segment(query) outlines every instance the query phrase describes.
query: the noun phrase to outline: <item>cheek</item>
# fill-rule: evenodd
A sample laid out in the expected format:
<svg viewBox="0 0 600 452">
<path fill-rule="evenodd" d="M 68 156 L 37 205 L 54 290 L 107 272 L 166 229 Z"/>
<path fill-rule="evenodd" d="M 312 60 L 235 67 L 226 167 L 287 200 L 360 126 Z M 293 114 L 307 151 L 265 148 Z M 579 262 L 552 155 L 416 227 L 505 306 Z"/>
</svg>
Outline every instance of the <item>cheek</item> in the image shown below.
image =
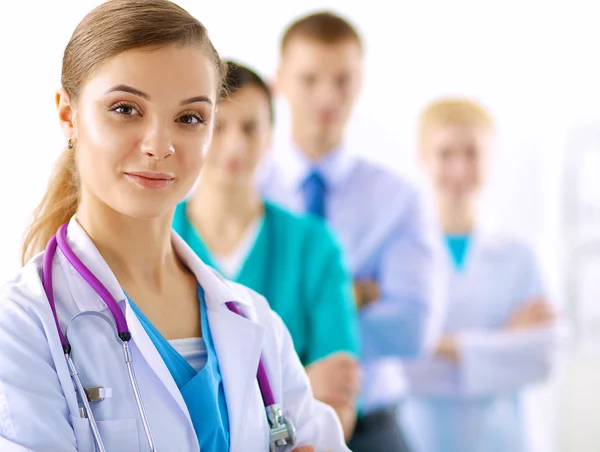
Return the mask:
<svg viewBox="0 0 600 452">
<path fill-rule="evenodd" d="M 125 158 L 128 152 L 135 146 L 137 139 L 135 130 L 131 127 L 124 127 L 124 124 L 112 121 L 100 112 L 88 111 L 82 111 L 77 118 L 77 150 L 81 164 L 90 167 L 99 171 L 103 168 L 109 167 L 114 165 Z"/>
<path fill-rule="evenodd" d="M 429 176 L 434 185 L 439 187 L 443 187 L 449 183 L 451 179 L 452 174 L 448 164 L 447 166 L 443 161 L 432 161 L 428 166 Z"/>
<path fill-rule="evenodd" d="M 253 169 L 256 167 L 262 156 L 262 143 L 258 141 L 251 143 L 248 149 L 247 157 L 246 158 L 249 166 Z"/>
<path fill-rule="evenodd" d="M 77 134 L 78 141 L 84 142 L 86 146 L 99 148 L 102 147 L 109 149 L 118 149 L 123 142 L 131 141 L 133 134 L 131 128 L 120 122 L 116 121 L 108 116 L 111 113 L 95 110 L 91 108 L 82 111 L 77 118 L 78 133 Z"/>
<path fill-rule="evenodd" d="M 202 136 L 198 136 L 194 139 L 186 139 L 182 144 L 181 151 L 179 157 L 179 164 L 181 169 L 185 174 L 195 178 L 198 174 L 193 174 L 199 172 L 206 160 L 206 162 L 211 160 L 213 153 L 209 152 L 209 147 L 211 139 L 210 134 L 202 134 Z M 176 155 L 179 149 L 175 148 L 175 153 Z"/>
<path fill-rule="evenodd" d="M 204 166 L 211 168 L 218 167 L 225 159 L 225 152 L 224 152 L 222 136 L 221 134 L 214 134 L 211 141 L 210 145 L 204 157 Z"/>
</svg>

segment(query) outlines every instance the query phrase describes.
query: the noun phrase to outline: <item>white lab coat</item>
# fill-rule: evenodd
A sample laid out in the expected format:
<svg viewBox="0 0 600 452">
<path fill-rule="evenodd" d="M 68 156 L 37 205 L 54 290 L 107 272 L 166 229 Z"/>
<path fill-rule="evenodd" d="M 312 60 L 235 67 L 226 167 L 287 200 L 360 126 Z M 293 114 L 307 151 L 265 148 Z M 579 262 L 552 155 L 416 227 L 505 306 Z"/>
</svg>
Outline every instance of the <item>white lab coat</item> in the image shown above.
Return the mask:
<svg viewBox="0 0 600 452">
<path fill-rule="evenodd" d="M 347 451 L 340 424 L 333 410 L 313 398 L 307 377 L 295 352 L 287 329 L 261 296 L 244 287 L 225 280 L 201 261 L 174 231 L 173 244 L 178 254 L 195 275 L 205 291 L 208 317 L 223 379 L 230 422 L 230 452 L 269 451 L 268 424 L 256 376 L 259 359 L 262 355 L 276 400 L 295 423 L 299 445 L 314 445 L 317 451 Z M 0 289 L 0 449 L 4 452 L 44 452 L 95 451 L 89 422 L 79 415 L 76 396 L 49 305 L 41 283 L 42 256 L 39 255 L 24 267 L 13 280 Z M 91 310 L 110 314 L 102 300 L 57 251 L 53 266 L 55 295 L 59 320 L 73 347 L 72 355 L 85 386 L 103 386 L 112 390 L 112 397 L 92 404 L 107 451 L 137 452 L 149 449 L 124 362 L 121 347 L 104 322 L 89 315 L 68 323 L 77 313 Z M 132 334 L 131 346 L 135 370 L 158 451 L 198 451 L 199 447 L 186 405 L 164 362 L 129 305 L 118 282 L 84 230 L 72 219 L 68 229 L 68 240 L 74 252 L 120 302 Z M 224 304 L 234 300 L 248 319 L 231 312 Z"/>
<path fill-rule="evenodd" d="M 443 330 L 458 338 L 461 358 L 458 366 L 434 357 L 425 357 L 405 364 L 410 396 L 399 415 L 415 452 L 529 452 L 530 433 L 523 403 L 523 390 L 529 385 L 546 379 L 550 374 L 557 355 L 557 349 L 564 332 L 560 321 L 551 326 L 513 332 L 502 329 L 508 317 L 518 305 L 539 296 L 546 298 L 537 265 L 530 249 L 517 241 L 478 233 L 474 234 L 465 262 L 464 270 L 454 270 L 454 265 L 448 253 L 449 281 L 447 310 Z"/>
</svg>

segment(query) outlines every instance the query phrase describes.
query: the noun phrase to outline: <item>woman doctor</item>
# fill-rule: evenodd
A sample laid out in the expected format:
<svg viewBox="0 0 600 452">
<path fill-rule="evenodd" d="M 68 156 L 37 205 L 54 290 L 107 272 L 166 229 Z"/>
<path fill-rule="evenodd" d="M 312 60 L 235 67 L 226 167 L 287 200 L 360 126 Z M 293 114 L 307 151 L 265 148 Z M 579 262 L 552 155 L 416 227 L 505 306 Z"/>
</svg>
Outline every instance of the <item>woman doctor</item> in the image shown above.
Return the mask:
<svg viewBox="0 0 600 452">
<path fill-rule="evenodd" d="M 273 108 L 269 89 L 258 75 L 246 67 L 229 62 L 227 73 L 227 97 L 219 102 L 214 134 L 199 181 L 191 197 L 176 208 L 173 227 L 204 262 L 216 268 L 225 276 L 254 290 L 266 297 L 272 308 L 279 314 L 289 330 L 296 350 L 308 374 L 315 397 L 333 407 L 339 415 L 347 437 L 352 434 L 355 418 L 355 406 L 358 389 L 358 320 L 352 294 L 352 280 L 344 265 L 341 251 L 333 235 L 320 219 L 293 214 L 261 198 L 254 182 L 256 168 L 270 145 L 273 122 Z"/>
<path fill-rule="evenodd" d="M 193 186 L 210 142 L 224 68 L 202 25 L 184 10 L 167 0 L 111 0 L 94 9 L 78 25 L 64 53 L 61 88 L 56 95 L 60 122 L 68 144 L 26 237 L 24 258 L 29 260 L 15 278 L 0 289 L 0 450 L 13 452 L 94 451 L 100 437 L 106 451 L 148 451 L 152 442 L 158 451 L 269 451 L 269 425 L 257 378 L 261 354 L 274 399 L 296 427 L 297 443 L 277 450 L 346 450 L 339 421 L 331 408 L 315 400 L 286 328 L 264 299 L 247 288 L 227 282 L 200 260 L 171 229 L 175 206 Z M 132 337 L 128 344 L 138 388 L 130 378 L 121 339 L 115 337 L 112 313 L 103 300 L 115 298 L 126 324 Z M 93 289 L 69 258 L 71 250 L 97 278 Z M 54 252 L 39 253 L 66 222 L 66 236 Z M 65 355 L 70 355 L 85 391 L 85 401 L 75 389 Z M 57 323 L 73 350 L 62 346 Z M 51 267 L 53 290 L 48 291 L 47 272 Z M 57 314 L 56 324 L 49 302 L 53 297 Z"/>
<path fill-rule="evenodd" d="M 547 299 L 535 258 L 529 247 L 519 241 L 482 232 L 475 211 L 479 190 L 485 179 L 485 168 L 492 144 L 494 130 L 491 118 L 481 106 L 467 99 L 442 99 L 428 106 L 423 113 L 420 122 L 420 155 L 424 170 L 433 187 L 447 251 L 449 272 L 448 303 L 442 335 L 434 355 L 406 365 L 411 396 L 402 410 L 402 420 L 415 452 L 527 452 L 529 439 L 522 397 L 527 386 L 546 379 L 551 371 L 558 338 L 558 328 L 553 309 Z"/>
</svg>

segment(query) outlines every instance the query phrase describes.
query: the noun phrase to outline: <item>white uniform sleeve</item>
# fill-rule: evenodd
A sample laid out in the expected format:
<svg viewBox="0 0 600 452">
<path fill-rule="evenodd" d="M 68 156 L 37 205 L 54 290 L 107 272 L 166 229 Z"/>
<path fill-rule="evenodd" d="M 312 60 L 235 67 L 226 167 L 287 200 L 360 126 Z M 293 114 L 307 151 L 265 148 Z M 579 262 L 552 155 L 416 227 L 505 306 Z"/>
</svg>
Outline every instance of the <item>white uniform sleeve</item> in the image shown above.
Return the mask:
<svg viewBox="0 0 600 452">
<path fill-rule="evenodd" d="M 11 452 L 76 452 L 76 440 L 69 418 L 67 403 L 54 367 L 49 345 L 42 326 L 39 322 L 21 307 L 19 300 L 29 297 L 24 293 L 24 288 L 11 285 L 0 289 L 0 450 Z"/>
<path fill-rule="evenodd" d="M 484 396 L 518 389 L 527 384 L 538 382 L 549 377 L 557 356 L 556 352 L 560 341 L 560 329 L 558 324 L 546 327 L 512 332 L 501 332 L 469 331 L 459 335 L 461 359 L 459 374 L 461 393 L 468 396 Z"/>
<path fill-rule="evenodd" d="M 298 443 L 295 447 L 306 445 L 311 445 L 315 447 L 315 452 L 345 452 L 349 451 L 344 441 L 342 428 L 339 420 L 334 410 L 329 406 L 317 400 L 313 396 L 308 378 L 294 349 L 290 334 L 279 316 L 273 312 L 273 324 L 275 336 L 281 339 L 279 353 L 282 369 L 283 398 L 282 402 L 285 412 L 293 421 L 297 431 Z"/>
<path fill-rule="evenodd" d="M 489 395 L 501 392 L 514 390 L 524 385 L 537 382 L 548 378 L 558 358 L 558 349 L 565 332 L 564 324 L 559 319 L 554 324 L 542 327 L 512 331 L 507 330 L 467 331 L 458 334 L 461 359 L 459 374 L 461 392 L 468 396 Z M 541 276 L 533 254 L 529 248 L 520 247 L 517 263 L 520 278 L 515 287 L 515 307 L 536 297 L 545 297 Z"/>
</svg>

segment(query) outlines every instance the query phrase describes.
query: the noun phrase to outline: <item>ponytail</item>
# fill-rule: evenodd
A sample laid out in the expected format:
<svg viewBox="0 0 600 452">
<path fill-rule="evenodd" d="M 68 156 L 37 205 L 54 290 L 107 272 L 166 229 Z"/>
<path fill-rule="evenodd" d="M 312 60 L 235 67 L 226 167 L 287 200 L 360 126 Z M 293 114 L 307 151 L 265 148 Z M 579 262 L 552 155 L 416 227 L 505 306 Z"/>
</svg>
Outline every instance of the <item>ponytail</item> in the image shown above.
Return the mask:
<svg viewBox="0 0 600 452">
<path fill-rule="evenodd" d="M 33 256 L 42 251 L 61 225 L 69 221 L 76 211 L 79 203 L 79 183 L 76 169 L 74 148 L 67 148 L 61 155 L 58 160 L 44 196 L 34 212 L 32 221 L 25 234 L 21 259 L 23 265 L 30 260 Z"/>
</svg>

